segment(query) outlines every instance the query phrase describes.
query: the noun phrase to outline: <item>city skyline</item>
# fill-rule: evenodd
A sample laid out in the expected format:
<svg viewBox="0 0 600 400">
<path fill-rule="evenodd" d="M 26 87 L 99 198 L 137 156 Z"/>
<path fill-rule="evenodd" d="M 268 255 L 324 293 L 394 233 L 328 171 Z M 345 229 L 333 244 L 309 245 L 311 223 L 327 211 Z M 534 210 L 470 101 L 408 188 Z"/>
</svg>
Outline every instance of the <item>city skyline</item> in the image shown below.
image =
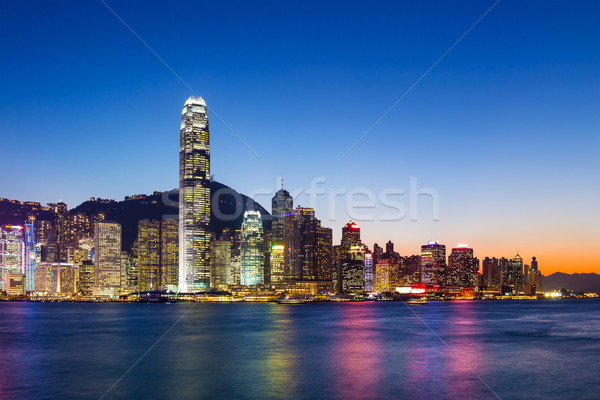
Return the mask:
<svg viewBox="0 0 600 400">
<path fill-rule="evenodd" d="M 598 272 L 600 268 L 594 250 L 600 217 L 594 203 L 599 194 L 595 181 L 598 120 L 593 116 L 598 103 L 597 54 L 588 50 L 596 45 L 597 27 L 592 22 L 598 6 L 588 3 L 577 9 L 560 4 L 547 4 L 540 14 L 535 6 L 500 3 L 427 77 L 421 84 L 345 157 L 341 156 L 377 119 L 491 4 L 465 3 L 461 11 L 442 5 L 388 5 L 386 18 L 366 7 L 360 31 L 353 27 L 358 18 L 352 12 L 327 26 L 307 5 L 293 10 L 318 27 L 300 37 L 273 17 L 286 16 L 290 9 L 269 9 L 251 25 L 243 20 L 244 9 L 234 12 L 229 34 L 209 20 L 202 64 L 187 61 L 186 46 L 197 37 L 183 38 L 170 30 L 163 39 L 152 26 L 165 27 L 175 19 L 174 10 L 150 2 L 141 12 L 127 4 L 112 7 L 193 88 L 201 93 L 218 115 L 252 148 L 248 148 L 210 111 L 215 178 L 245 194 L 266 186 L 276 191 L 282 171 L 287 189 L 308 188 L 312 179 L 325 176 L 324 190 L 367 188 L 377 194 L 388 188 L 410 188 L 410 176 L 418 177 L 420 187 L 434 188 L 440 194 L 440 220 L 384 222 L 359 221 L 368 244 L 395 241 L 399 253 L 412 254 L 427 240 L 438 240 L 450 247 L 466 241 L 480 257 L 511 257 L 518 252 L 528 259 L 536 255 L 545 272 Z M 20 163 L 6 163 L 2 197 L 53 203 L 63 199 L 71 208 L 92 196 L 120 199 L 129 194 L 166 190 L 177 186 L 173 115 L 190 93 L 102 4 L 62 10 L 69 22 L 62 30 L 48 26 L 44 4 L 29 13 L 28 27 L 17 26 L 10 16 L 22 13 L 21 4 L 6 5 L 5 34 L 19 30 L 18 40 L 7 45 L 8 61 L 2 68 L 4 95 L 0 102 L 0 123 L 6 154 L 22 156 L 36 172 L 35 185 L 19 179 Z M 333 230 L 334 242 L 339 242 L 339 232 L 348 219 L 341 198 L 331 222 L 327 202 L 309 206 L 307 197 L 300 196 L 295 204 L 314 207 L 317 217 Z M 208 16 L 223 16 L 225 11 L 215 4 L 206 10 Z M 32 60 L 38 53 L 48 60 L 43 71 Z M 29 114 L 31 93 L 37 93 L 36 114 Z M 130 55 L 117 63 L 100 55 Z M 320 11 L 329 18 L 337 12 L 326 4 Z M 48 28 L 41 43 L 36 32 L 40 25 Z M 269 53 L 286 42 L 290 51 Z M 104 39 L 91 40 L 97 30 L 106 33 Z M 157 10 L 164 11 L 160 21 L 150 15 Z M 271 195 L 256 199 L 266 207 Z M 69 30 L 77 31 L 77 37 L 63 38 Z M 30 115 L 25 132 L 21 115 Z M 86 123 L 86 137 L 76 135 Z M 31 53 L 18 53 L 21 47 L 31 48 Z M 67 18 L 78 13 L 89 18 Z M 417 15 L 420 26 L 409 20 Z M 32 142 L 23 144 L 26 133 Z"/>
</svg>

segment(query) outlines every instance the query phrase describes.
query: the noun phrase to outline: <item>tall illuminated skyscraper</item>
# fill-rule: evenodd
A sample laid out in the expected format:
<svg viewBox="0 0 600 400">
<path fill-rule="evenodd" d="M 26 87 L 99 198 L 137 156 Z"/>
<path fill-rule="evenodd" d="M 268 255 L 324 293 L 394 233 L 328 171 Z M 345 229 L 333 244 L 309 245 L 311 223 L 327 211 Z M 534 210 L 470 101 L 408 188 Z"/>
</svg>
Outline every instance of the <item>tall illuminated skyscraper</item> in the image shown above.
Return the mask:
<svg viewBox="0 0 600 400">
<path fill-rule="evenodd" d="M 446 250 L 445 245 L 441 245 L 438 241 L 429 241 L 427 245 L 421 246 L 421 279 L 423 284 L 443 284 L 445 280 L 446 262 Z"/>
<path fill-rule="evenodd" d="M 263 230 L 260 212 L 256 211 L 245 211 L 241 232 L 242 236 L 241 243 L 241 285 L 255 285 L 260 283 L 264 283 L 263 241 Z"/>
<path fill-rule="evenodd" d="M 463 288 L 468 287 L 474 287 L 478 285 L 479 260 L 474 257 L 473 249 L 468 247 L 466 244 L 459 244 L 457 247 L 452 249 L 452 252 L 448 258 L 448 269 L 447 284 L 453 286 L 458 286 Z"/>
<path fill-rule="evenodd" d="M 182 111 L 180 137 L 179 200 L 179 292 L 190 292 L 206 290 L 210 289 L 210 234 L 209 230 L 210 214 L 210 158 L 208 117 L 205 101 L 200 97 L 190 97 L 185 103 Z"/>
<path fill-rule="evenodd" d="M 121 225 L 113 221 L 103 221 L 96 224 L 95 229 L 95 276 L 94 295 L 100 295 L 114 296 L 119 295 L 121 283 Z"/>
<path fill-rule="evenodd" d="M 285 215 L 293 210 L 293 199 L 289 192 L 283 189 L 283 179 L 282 181 L 282 186 L 272 199 L 272 237 L 271 242 L 275 245 L 281 245 L 284 241 L 284 233 Z"/>
</svg>

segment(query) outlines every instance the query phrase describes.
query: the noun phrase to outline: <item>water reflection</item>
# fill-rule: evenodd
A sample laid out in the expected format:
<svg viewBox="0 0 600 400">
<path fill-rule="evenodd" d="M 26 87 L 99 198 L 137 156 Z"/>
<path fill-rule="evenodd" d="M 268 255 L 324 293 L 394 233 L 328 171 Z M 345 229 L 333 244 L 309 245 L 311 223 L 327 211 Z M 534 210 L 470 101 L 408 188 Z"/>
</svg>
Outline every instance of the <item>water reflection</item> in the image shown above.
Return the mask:
<svg viewBox="0 0 600 400">
<path fill-rule="evenodd" d="M 336 393 L 336 397 L 346 399 L 360 399 L 377 397 L 377 391 L 381 384 L 379 370 L 385 367 L 381 361 L 382 355 L 381 338 L 379 334 L 381 320 L 377 317 L 376 305 L 365 303 L 344 304 L 339 311 L 339 322 L 332 339 L 333 350 L 332 359 L 328 373 L 332 374 L 333 380 L 332 384 Z"/>
<path fill-rule="evenodd" d="M 295 326 L 290 316 L 295 306 L 289 306 L 273 305 L 269 310 L 271 322 L 269 329 L 265 331 L 264 335 L 265 339 L 265 355 L 263 363 L 264 374 L 267 394 L 275 398 L 291 398 L 297 391 L 296 385 L 297 381 L 294 376 L 298 374 L 298 361 L 300 349 L 295 345 L 297 342 Z"/>
</svg>

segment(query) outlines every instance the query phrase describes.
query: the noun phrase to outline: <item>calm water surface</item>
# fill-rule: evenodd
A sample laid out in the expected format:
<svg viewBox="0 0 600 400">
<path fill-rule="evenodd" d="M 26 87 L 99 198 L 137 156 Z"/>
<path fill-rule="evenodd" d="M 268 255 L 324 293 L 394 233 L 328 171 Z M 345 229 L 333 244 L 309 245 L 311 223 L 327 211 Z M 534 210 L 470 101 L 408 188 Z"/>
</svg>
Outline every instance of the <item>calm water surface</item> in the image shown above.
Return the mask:
<svg viewBox="0 0 600 400">
<path fill-rule="evenodd" d="M 600 301 L 494 302 L 441 302 L 412 306 L 400 302 L 286 305 L 270 304 L 152 304 L 32 303 L 0 302 L 0 399 L 38 399 L 42 398 L 105 399 L 172 398 L 233 399 L 497 399 L 600 398 Z"/>
</svg>

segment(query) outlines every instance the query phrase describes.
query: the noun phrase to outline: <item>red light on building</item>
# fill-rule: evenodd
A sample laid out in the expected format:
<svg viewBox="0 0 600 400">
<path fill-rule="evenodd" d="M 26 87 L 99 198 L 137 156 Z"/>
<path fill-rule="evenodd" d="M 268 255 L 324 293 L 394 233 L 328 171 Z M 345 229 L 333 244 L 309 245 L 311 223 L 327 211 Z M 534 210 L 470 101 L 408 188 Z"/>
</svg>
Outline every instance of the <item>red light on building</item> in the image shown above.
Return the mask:
<svg viewBox="0 0 600 400">
<path fill-rule="evenodd" d="M 417 285 L 415 285 L 411 287 L 411 289 L 410 293 L 413 294 L 424 294 L 426 293 L 426 289 L 425 285 L 421 284 Z"/>
</svg>

